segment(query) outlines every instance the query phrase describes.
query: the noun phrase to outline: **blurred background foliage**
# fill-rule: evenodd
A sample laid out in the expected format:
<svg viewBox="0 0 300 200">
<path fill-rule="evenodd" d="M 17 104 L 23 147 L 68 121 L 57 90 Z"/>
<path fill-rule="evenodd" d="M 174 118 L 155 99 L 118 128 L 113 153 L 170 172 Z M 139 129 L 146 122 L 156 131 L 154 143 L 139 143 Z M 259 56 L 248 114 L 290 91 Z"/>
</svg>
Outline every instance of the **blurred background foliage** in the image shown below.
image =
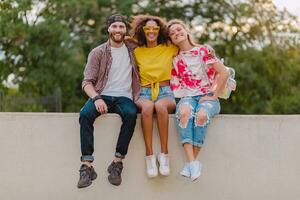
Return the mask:
<svg viewBox="0 0 300 200">
<path fill-rule="evenodd" d="M 222 100 L 222 113 L 243 114 L 291 114 L 300 113 L 300 41 L 299 20 L 285 10 L 280 10 L 269 0 L 170 0 L 26 0 L 0 0 L 0 111 L 54 111 L 42 101 L 37 101 L 31 105 L 27 104 L 23 106 L 22 100 L 12 103 L 17 98 L 22 97 L 24 101 L 33 97 L 37 98 L 51 95 L 61 91 L 59 98 L 61 102 L 59 111 L 68 112 L 78 112 L 88 97 L 81 91 L 81 83 L 87 56 L 90 50 L 107 40 L 105 25 L 106 17 L 114 13 L 121 13 L 130 17 L 139 14 L 149 14 L 161 16 L 167 20 L 177 18 L 186 22 L 190 27 L 196 41 L 209 44 L 214 47 L 219 57 L 225 58 L 225 65 L 233 67 L 236 71 L 237 89 L 227 101 Z"/>
</svg>

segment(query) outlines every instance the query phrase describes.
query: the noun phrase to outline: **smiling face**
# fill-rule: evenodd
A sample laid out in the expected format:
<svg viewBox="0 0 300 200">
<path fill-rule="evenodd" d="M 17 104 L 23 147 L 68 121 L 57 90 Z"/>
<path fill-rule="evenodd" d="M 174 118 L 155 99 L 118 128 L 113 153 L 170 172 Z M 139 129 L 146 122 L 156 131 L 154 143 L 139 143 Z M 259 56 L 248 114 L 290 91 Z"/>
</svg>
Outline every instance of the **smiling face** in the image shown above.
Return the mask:
<svg viewBox="0 0 300 200">
<path fill-rule="evenodd" d="M 159 34 L 160 26 L 158 26 L 158 25 L 155 21 L 151 20 L 147 21 L 149 22 L 146 22 L 145 26 L 143 27 L 143 31 L 144 31 L 147 42 L 153 42 L 157 41 Z"/>
<path fill-rule="evenodd" d="M 125 36 L 126 32 L 126 25 L 122 22 L 115 22 L 111 24 L 108 29 L 109 34 L 109 38 L 116 43 L 120 43 L 124 41 Z"/>
<path fill-rule="evenodd" d="M 187 32 L 182 25 L 178 24 L 174 24 L 169 27 L 169 36 L 172 42 L 176 45 L 177 45 L 184 41 L 188 39 L 188 34 Z"/>
</svg>

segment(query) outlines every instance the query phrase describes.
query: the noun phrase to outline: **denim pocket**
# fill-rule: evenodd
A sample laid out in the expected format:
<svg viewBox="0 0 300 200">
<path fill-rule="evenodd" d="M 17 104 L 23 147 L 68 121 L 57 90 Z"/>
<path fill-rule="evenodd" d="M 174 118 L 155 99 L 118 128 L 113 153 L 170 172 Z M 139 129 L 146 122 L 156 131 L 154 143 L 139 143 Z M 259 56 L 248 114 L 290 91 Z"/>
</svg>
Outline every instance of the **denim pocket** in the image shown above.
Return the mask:
<svg viewBox="0 0 300 200">
<path fill-rule="evenodd" d="M 160 88 L 161 90 L 161 94 L 166 95 L 172 95 L 173 93 L 170 88 L 169 86 L 165 86 Z"/>
<path fill-rule="evenodd" d="M 140 96 L 147 96 L 148 94 L 149 89 L 147 88 L 142 88 L 140 94 Z"/>
</svg>

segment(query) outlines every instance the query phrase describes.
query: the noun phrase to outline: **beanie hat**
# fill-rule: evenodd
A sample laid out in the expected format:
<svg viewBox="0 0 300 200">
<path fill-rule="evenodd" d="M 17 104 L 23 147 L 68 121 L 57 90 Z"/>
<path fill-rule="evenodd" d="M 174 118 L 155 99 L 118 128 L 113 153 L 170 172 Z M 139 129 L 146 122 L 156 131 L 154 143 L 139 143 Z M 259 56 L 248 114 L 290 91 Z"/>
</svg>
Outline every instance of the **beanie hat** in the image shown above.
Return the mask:
<svg viewBox="0 0 300 200">
<path fill-rule="evenodd" d="M 110 25 L 115 22 L 123 22 L 126 26 L 127 29 L 128 27 L 127 17 L 120 14 L 116 14 L 112 15 L 108 17 L 106 22 L 107 26 L 108 29 Z"/>
</svg>

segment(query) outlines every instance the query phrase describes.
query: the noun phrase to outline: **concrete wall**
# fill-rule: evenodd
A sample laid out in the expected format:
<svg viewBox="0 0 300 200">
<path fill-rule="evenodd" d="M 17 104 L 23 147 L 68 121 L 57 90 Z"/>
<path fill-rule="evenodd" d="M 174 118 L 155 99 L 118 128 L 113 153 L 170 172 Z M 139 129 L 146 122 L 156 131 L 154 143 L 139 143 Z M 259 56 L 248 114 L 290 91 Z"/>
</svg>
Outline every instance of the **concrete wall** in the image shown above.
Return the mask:
<svg viewBox="0 0 300 200">
<path fill-rule="evenodd" d="M 110 115 L 99 117 L 95 123 L 95 159 L 94 166 L 99 175 L 90 187 L 83 189 L 77 189 L 76 185 L 79 177 L 80 153 L 78 114 L 40 113 L 0 113 L 0 155 L 1 159 L 0 170 L 0 200 L 31 200 L 35 199 L 52 200 L 63 200 L 122 199 L 126 200 L 145 199 L 161 200 L 166 199 L 178 200 L 189 198 L 211 200 L 300 200 L 300 158 L 299 154 L 300 132 L 300 115 L 280 116 L 222 115 L 215 117 L 208 133 L 205 146 L 200 157 L 203 167 L 202 176 L 195 182 L 191 182 L 178 174 L 183 164 L 183 154 L 178 139 L 178 134 L 175 127 L 175 117 L 170 115 L 170 132 L 169 147 L 171 159 L 171 175 L 167 177 L 159 177 L 150 180 L 146 177 L 144 159 L 144 145 L 139 118 L 129 150 L 128 156 L 124 163 L 123 180 L 122 185 L 118 187 L 110 185 L 107 180 L 107 174 L 106 169 L 111 161 L 120 124 L 120 118 L 116 115 Z M 156 126 L 155 129 L 155 151 L 159 153 L 159 146 Z"/>
</svg>

